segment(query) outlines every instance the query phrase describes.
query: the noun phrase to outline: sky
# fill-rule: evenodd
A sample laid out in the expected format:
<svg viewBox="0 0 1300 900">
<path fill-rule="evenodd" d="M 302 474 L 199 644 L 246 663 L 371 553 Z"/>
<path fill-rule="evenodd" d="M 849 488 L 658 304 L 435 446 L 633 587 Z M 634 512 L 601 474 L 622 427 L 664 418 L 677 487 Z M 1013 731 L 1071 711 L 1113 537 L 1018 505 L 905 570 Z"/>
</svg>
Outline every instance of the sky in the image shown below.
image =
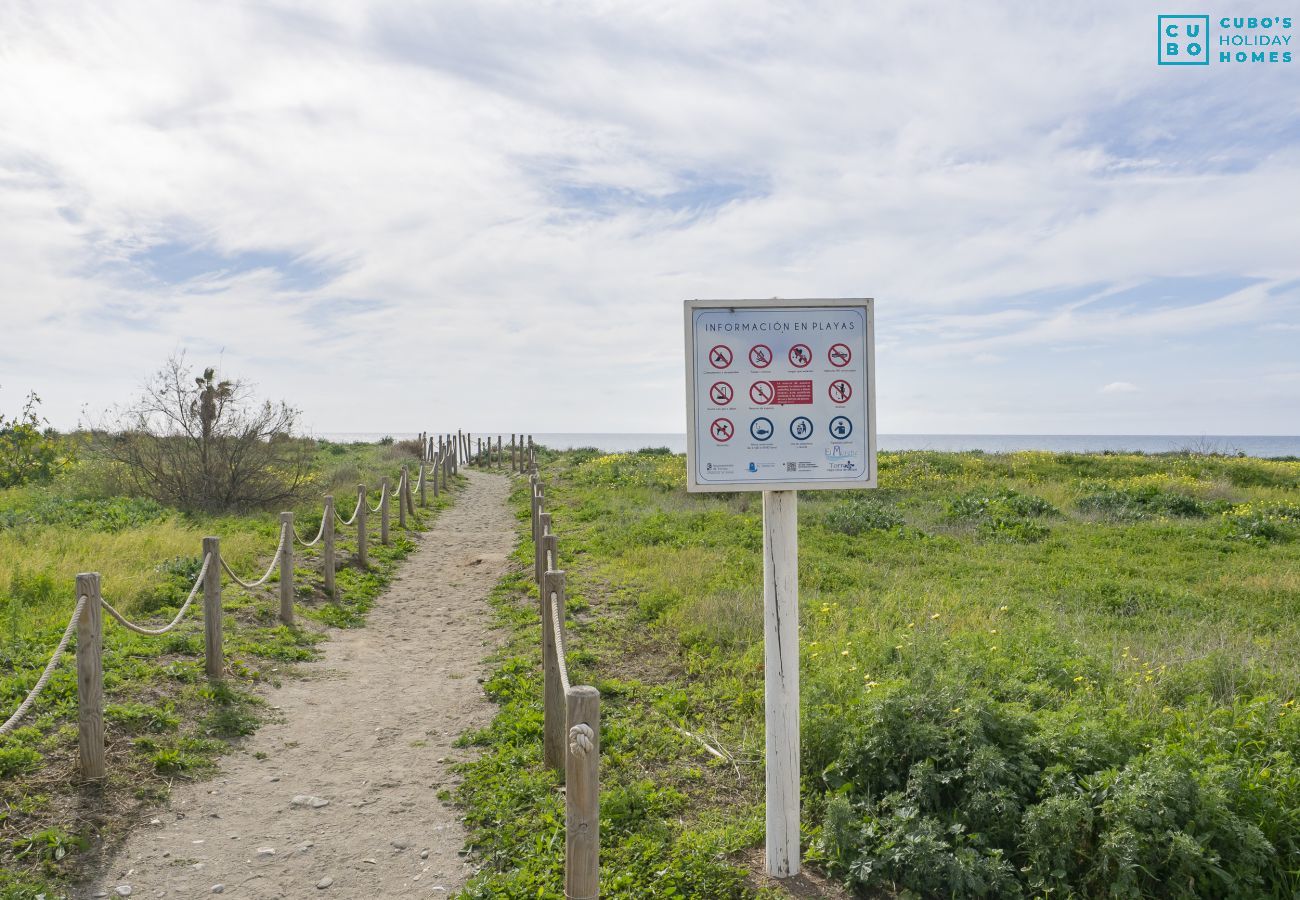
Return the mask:
<svg viewBox="0 0 1300 900">
<path fill-rule="evenodd" d="M 68 428 L 130 398 L 171 353 L 255 383 L 261 396 L 290 401 L 311 431 L 684 431 L 682 301 L 697 297 L 875 297 L 878 429 L 886 433 L 1300 434 L 1300 64 L 1157 66 L 1157 14 L 1190 10 L 1142 2 L 671 2 L 186 2 L 0 2 L 0 411 L 12 414 L 34 390 L 53 424 Z M 1238 0 L 1189 11 L 1242 16 L 1261 12 Z"/>
</svg>

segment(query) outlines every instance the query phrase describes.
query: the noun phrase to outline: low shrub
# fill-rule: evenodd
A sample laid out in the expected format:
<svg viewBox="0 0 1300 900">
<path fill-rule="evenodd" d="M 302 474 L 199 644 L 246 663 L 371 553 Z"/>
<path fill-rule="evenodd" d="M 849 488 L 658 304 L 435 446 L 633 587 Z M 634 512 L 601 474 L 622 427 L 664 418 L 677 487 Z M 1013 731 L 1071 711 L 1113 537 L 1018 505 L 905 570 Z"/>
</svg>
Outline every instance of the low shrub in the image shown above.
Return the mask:
<svg viewBox="0 0 1300 900">
<path fill-rule="evenodd" d="M 891 530 L 903 525 L 903 517 L 892 505 L 873 494 L 854 496 L 848 501 L 835 505 L 827 512 L 823 521 L 828 529 L 850 535 L 859 535 L 871 530 Z"/>
<path fill-rule="evenodd" d="M 994 491 L 974 491 L 955 498 L 946 506 L 945 516 L 949 521 L 975 523 L 982 534 L 989 538 L 1015 543 L 1034 543 L 1042 540 L 1050 534 L 1049 527 L 1032 520 L 1040 518 L 1059 515 L 1059 510 L 1043 498 L 1005 488 Z"/>
<path fill-rule="evenodd" d="M 1203 502 L 1188 494 L 1175 491 L 1166 491 L 1152 484 L 1128 488 L 1119 488 L 1103 483 L 1086 484 L 1076 506 L 1083 512 L 1097 514 L 1116 521 L 1134 521 L 1159 515 L 1189 518 L 1199 518 L 1208 515 L 1207 507 Z"/>
<path fill-rule="evenodd" d="M 1095 743 L 1096 752 L 1082 755 L 1071 733 L 1078 710 L 1059 718 L 993 697 L 955 674 L 934 681 L 905 683 L 857 709 L 832 764 L 820 773 L 830 797 L 817 849 L 836 875 L 857 888 L 905 888 L 927 896 L 997 897 L 1031 895 L 1153 897 L 1284 896 L 1292 886 L 1277 847 L 1295 845 L 1300 829 L 1293 815 L 1284 835 L 1263 833 L 1260 807 L 1285 807 L 1295 792 L 1292 735 L 1277 728 L 1277 703 L 1258 702 L 1225 719 L 1227 747 L 1190 746 L 1186 741 L 1205 737 L 1170 731 L 1164 744 L 1138 744 L 1136 728 Z M 1246 763 L 1235 767 L 1223 753 L 1239 746 L 1272 749 L 1282 770 L 1271 777 Z"/>
<path fill-rule="evenodd" d="M 1226 535 L 1235 539 L 1262 541 L 1289 541 L 1300 535 L 1300 503 L 1278 501 L 1274 502 L 1238 504 L 1223 513 Z"/>
<path fill-rule="evenodd" d="M 40 753 L 30 748 L 20 745 L 15 744 L 7 746 L 0 747 L 0 778 L 7 778 L 30 771 L 36 768 L 43 758 Z"/>
</svg>

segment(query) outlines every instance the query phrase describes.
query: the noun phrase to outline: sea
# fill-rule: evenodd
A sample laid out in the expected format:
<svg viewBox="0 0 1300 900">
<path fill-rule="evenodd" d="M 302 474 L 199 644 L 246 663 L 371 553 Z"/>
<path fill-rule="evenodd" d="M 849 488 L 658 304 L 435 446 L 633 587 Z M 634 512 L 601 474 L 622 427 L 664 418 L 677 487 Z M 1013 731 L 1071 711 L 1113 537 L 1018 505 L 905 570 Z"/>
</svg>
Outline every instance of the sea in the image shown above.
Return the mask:
<svg viewBox="0 0 1300 900">
<path fill-rule="evenodd" d="M 1138 452 L 1150 454 L 1176 452 L 1211 453 L 1265 458 L 1300 457 L 1300 436 L 1258 435 L 1145 435 L 981 434 L 879 434 L 879 449 L 885 450 L 982 451 L 992 453 L 1028 450 L 1089 453 L 1112 452 Z M 533 433 L 534 441 L 555 449 L 594 448 L 611 453 L 664 447 L 675 453 L 685 453 L 687 436 L 683 433 Z M 314 436 L 340 442 L 374 442 L 388 435 L 399 441 L 416 437 L 416 433 L 322 432 Z M 500 432 L 471 432 L 476 435 Z"/>
</svg>

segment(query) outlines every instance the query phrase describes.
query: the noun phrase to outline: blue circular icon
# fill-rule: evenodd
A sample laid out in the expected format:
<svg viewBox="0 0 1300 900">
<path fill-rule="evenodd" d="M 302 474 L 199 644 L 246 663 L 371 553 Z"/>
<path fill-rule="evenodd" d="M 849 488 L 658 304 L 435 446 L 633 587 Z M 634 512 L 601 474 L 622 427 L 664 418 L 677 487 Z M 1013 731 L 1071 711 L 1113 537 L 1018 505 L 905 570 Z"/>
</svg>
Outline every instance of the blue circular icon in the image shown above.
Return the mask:
<svg viewBox="0 0 1300 900">
<path fill-rule="evenodd" d="M 853 431 L 853 425 L 850 419 L 844 416 L 837 416 L 830 421 L 829 429 L 832 435 L 840 440 L 845 439 L 851 435 Z"/>
<path fill-rule="evenodd" d="M 767 441 L 772 437 L 774 430 L 774 426 L 771 420 L 766 417 L 758 417 L 751 422 L 749 429 L 752 437 L 757 441 Z"/>
<path fill-rule="evenodd" d="M 813 423 L 807 417 L 801 416 L 795 418 L 790 425 L 790 430 L 791 436 L 797 440 L 803 441 L 811 437 L 813 430 Z"/>
</svg>

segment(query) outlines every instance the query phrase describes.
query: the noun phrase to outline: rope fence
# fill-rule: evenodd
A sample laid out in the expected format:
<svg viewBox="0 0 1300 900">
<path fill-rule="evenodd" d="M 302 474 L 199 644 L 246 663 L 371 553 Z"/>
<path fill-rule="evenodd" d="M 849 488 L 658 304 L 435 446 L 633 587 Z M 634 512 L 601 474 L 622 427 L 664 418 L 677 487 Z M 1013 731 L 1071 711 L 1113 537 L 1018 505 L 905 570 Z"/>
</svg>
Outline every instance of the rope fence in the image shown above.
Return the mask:
<svg viewBox="0 0 1300 900">
<path fill-rule="evenodd" d="M 368 568 L 368 511 L 380 515 L 380 541 L 386 545 L 390 542 L 389 522 L 393 495 L 388 478 L 382 478 L 379 505 L 371 509 L 367 501 L 368 487 L 363 483 L 357 485 L 357 505 L 348 520 L 336 512 L 333 495 L 325 495 L 320 528 L 312 541 L 305 541 L 295 528 L 293 512 L 281 512 L 278 541 L 270 565 L 260 578 L 249 582 L 239 577 L 221 554 L 219 537 L 203 537 L 200 569 L 184 602 L 168 625 L 152 629 L 130 621 L 103 597 L 99 573 L 84 573 L 77 575 L 76 605 L 62 636 L 35 685 L 0 728 L 0 738 L 15 729 L 32 708 L 61 663 L 73 635 L 77 634 L 76 650 L 80 771 L 82 778 L 93 781 L 105 777 L 102 613 L 106 613 L 128 631 L 145 636 L 161 636 L 177 628 L 198 596 L 202 593 L 205 640 L 205 671 L 208 679 L 221 680 L 225 674 L 222 640 L 222 573 L 244 590 L 253 590 L 269 582 L 279 568 L 280 621 L 289 626 L 294 623 L 294 542 L 310 547 L 324 542 L 321 554 L 326 597 L 336 599 L 336 524 L 356 527 L 356 566 Z M 450 433 L 435 440 L 426 433 L 420 436 L 420 461 L 417 485 L 421 507 L 426 506 L 429 486 L 436 498 L 449 487 L 469 446 L 468 436 L 458 433 L 456 441 Z M 409 470 L 403 465 L 396 491 L 400 527 L 406 529 L 406 513 L 416 514 Z"/>
<path fill-rule="evenodd" d="M 201 569 L 187 598 L 171 622 L 166 626 L 156 629 L 150 629 L 131 622 L 127 619 L 105 600 L 101 596 L 100 601 L 105 611 L 122 625 L 130 631 L 147 636 L 160 636 L 171 631 L 179 624 L 198 592 L 204 580 L 212 562 L 212 553 L 207 553 L 203 558 Z"/>
<path fill-rule="evenodd" d="M 593 900 L 599 896 L 599 786 L 600 694 L 594 686 L 572 684 L 567 662 L 564 609 L 566 596 L 565 571 L 558 568 L 558 539 L 552 530 L 552 515 L 546 511 L 545 486 L 537 472 L 535 447 L 530 436 L 516 458 L 513 435 L 511 445 L 511 465 L 527 466 L 529 473 L 532 538 L 534 546 L 534 578 L 538 586 L 542 632 L 543 698 L 543 764 L 564 773 L 566 806 L 565 897 L 569 900 Z"/>
</svg>

